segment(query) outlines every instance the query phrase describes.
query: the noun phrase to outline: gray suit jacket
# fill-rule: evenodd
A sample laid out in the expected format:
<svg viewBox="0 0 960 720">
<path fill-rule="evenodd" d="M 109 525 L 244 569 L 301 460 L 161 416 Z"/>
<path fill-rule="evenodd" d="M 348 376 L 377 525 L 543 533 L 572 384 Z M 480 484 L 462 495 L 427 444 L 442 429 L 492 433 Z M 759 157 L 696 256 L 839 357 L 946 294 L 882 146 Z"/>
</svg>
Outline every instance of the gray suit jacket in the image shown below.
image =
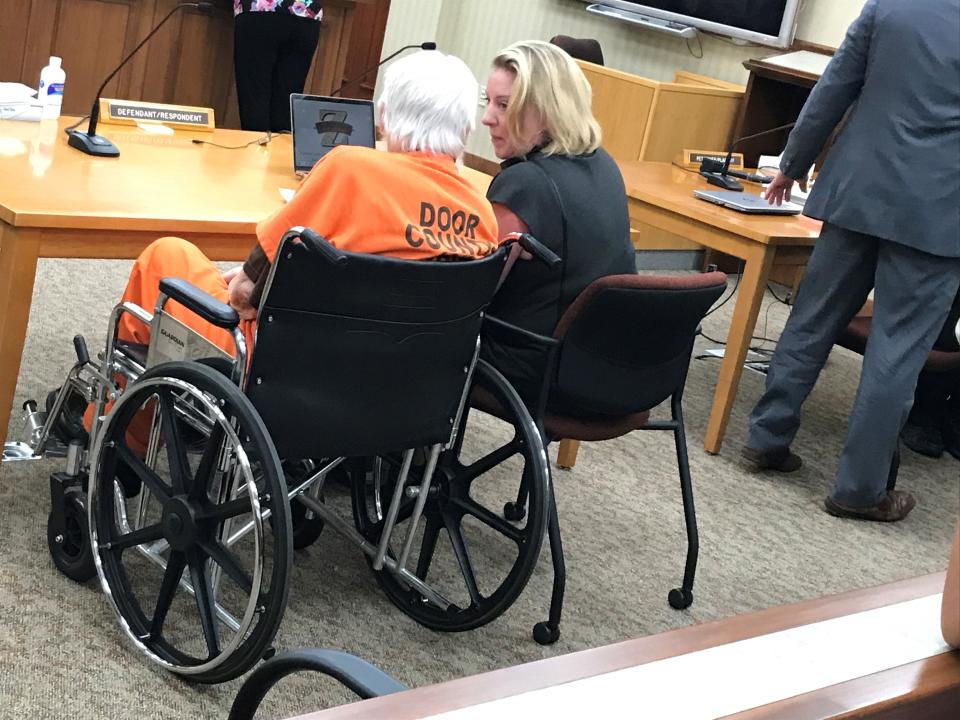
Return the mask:
<svg viewBox="0 0 960 720">
<path fill-rule="evenodd" d="M 869 0 L 812 92 L 790 136 L 780 167 L 788 177 L 803 178 L 847 109 L 853 107 L 806 202 L 804 213 L 847 229 L 887 239 L 937 256 L 960 257 L 960 0 Z"/>
</svg>

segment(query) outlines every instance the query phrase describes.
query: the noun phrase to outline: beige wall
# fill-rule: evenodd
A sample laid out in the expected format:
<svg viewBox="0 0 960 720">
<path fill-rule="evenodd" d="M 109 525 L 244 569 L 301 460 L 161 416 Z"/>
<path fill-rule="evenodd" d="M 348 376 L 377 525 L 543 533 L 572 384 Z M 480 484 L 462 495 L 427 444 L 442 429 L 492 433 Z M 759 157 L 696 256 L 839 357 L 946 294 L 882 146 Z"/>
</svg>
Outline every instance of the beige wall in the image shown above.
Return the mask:
<svg viewBox="0 0 960 720">
<path fill-rule="evenodd" d="M 715 38 L 703 37 L 703 59 L 695 59 L 681 40 L 588 14 L 579 0 L 392 0 L 384 44 L 385 54 L 404 45 L 436 40 L 440 50 L 463 57 L 483 84 L 492 57 L 497 50 L 517 40 L 534 38 L 547 39 L 557 34 L 596 38 L 601 42 L 607 66 L 659 80 L 671 80 L 675 70 L 686 70 L 734 82 L 745 83 L 748 74 L 741 64 L 747 59 L 775 54 L 777 50 L 756 46 L 743 46 Z M 866 0 L 807 0 L 798 21 L 797 38 L 832 46 L 839 45 L 849 24 L 857 15 Z M 481 127 L 471 140 L 469 151 L 489 158 L 493 155 Z"/>
</svg>

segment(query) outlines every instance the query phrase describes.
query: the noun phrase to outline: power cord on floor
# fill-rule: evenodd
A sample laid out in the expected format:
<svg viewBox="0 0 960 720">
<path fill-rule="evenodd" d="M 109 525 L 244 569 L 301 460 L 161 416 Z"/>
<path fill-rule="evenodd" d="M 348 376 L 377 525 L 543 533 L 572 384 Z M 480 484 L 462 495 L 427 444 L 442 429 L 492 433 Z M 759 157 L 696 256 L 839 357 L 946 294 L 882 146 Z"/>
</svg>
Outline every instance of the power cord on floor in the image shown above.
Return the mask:
<svg viewBox="0 0 960 720">
<path fill-rule="evenodd" d="M 717 311 L 730 301 L 731 298 L 736 294 L 744 268 L 744 261 L 741 260 L 738 267 L 736 280 L 733 288 L 726 298 L 709 310 L 704 316 L 704 319 Z"/>
</svg>

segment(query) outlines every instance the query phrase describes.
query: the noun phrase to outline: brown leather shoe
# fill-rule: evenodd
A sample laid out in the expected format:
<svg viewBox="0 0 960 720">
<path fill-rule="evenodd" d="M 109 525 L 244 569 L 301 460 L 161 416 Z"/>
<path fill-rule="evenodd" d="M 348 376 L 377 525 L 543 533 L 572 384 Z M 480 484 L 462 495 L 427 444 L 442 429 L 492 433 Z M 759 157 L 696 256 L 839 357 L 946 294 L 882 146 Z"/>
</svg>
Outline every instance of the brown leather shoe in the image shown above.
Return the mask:
<svg viewBox="0 0 960 720">
<path fill-rule="evenodd" d="M 828 496 L 824 503 L 825 510 L 830 514 L 837 517 L 884 522 L 892 522 L 904 519 L 916 505 L 916 501 L 913 495 L 907 491 L 891 490 L 875 506 L 862 508 L 845 506 L 838 503 Z"/>
<path fill-rule="evenodd" d="M 771 470 L 784 473 L 790 473 L 799 469 L 802 465 L 802 459 L 788 448 L 766 451 L 762 451 L 745 445 L 741 449 L 741 454 L 755 470 Z"/>
</svg>

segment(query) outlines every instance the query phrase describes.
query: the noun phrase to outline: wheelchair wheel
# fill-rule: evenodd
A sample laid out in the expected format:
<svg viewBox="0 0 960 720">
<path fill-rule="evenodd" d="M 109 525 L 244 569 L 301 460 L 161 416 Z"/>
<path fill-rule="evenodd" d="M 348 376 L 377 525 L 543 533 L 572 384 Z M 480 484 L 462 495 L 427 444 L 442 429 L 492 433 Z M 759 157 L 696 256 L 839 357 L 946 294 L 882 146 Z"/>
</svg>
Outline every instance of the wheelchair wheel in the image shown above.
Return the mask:
<svg viewBox="0 0 960 720">
<path fill-rule="evenodd" d="M 476 458 L 468 459 L 460 442 L 440 456 L 415 541 L 407 568 L 450 605 L 443 607 L 385 568 L 374 575 L 391 601 L 419 623 L 438 631 L 465 631 L 485 625 L 506 611 L 522 592 L 535 568 L 547 526 L 549 466 L 541 438 L 521 399 L 503 376 L 488 364 L 480 360 L 473 381 L 482 385 L 513 418 L 495 440 L 484 437 L 483 450 L 471 449 Z M 387 508 L 399 474 L 399 457 L 375 458 L 373 470 L 356 472 L 352 486 L 354 521 L 359 532 L 374 545 L 379 540 Z M 515 495 L 520 477 L 526 477 L 530 491 L 526 517 L 517 522 L 505 521 L 499 513 L 505 499 Z M 396 559 L 406 537 L 415 500 L 407 491 L 390 544 L 390 557 Z M 422 478 L 414 468 L 407 479 L 407 486 L 419 485 Z"/>
<path fill-rule="evenodd" d="M 85 495 L 80 487 L 71 487 L 63 493 L 63 531 L 56 529 L 53 511 L 48 515 L 47 534 L 48 550 L 57 569 L 68 578 L 82 584 L 93 578 L 96 574 L 89 538 Z"/>
<path fill-rule="evenodd" d="M 154 662 L 195 682 L 216 683 L 239 677 L 266 654 L 279 626 L 286 605 L 292 557 L 290 514 L 279 460 L 259 415 L 241 391 L 218 372 L 195 362 L 173 362 L 152 367 L 122 393 L 99 431 L 92 454 L 89 501 L 92 551 L 103 589 L 130 640 Z M 117 477 L 120 471 L 136 474 L 142 484 L 135 496 L 127 498 Z M 267 516 L 273 521 L 273 532 L 268 532 Z"/>
</svg>

